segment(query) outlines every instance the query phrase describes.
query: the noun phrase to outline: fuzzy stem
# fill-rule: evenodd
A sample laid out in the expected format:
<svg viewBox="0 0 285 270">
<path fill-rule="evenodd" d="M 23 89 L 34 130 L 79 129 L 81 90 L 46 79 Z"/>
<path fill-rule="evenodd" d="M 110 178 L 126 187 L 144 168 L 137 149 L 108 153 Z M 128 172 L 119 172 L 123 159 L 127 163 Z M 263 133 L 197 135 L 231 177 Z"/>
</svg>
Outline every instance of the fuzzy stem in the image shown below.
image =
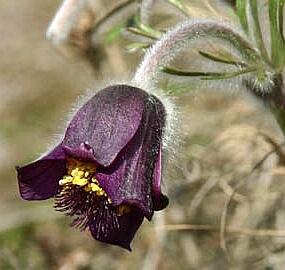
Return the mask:
<svg viewBox="0 0 285 270">
<path fill-rule="evenodd" d="M 259 56 L 254 48 L 240 35 L 224 25 L 223 24 L 210 21 L 195 22 L 191 21 L 186 21 L 169 31 L 148 50 L 144 58 L 136 72 L 133 81 L 145 89 L 147 89 L 154 83 L 160 69 L 168 65 L 182 49 L 186 47 L 190 41 L 193 41 L 203 37 L 208 37 L 216 38 L 228 43 L 238 50 L 240 53 L 247 61 L 254 62 L 259 59 Z"/>
</svg>

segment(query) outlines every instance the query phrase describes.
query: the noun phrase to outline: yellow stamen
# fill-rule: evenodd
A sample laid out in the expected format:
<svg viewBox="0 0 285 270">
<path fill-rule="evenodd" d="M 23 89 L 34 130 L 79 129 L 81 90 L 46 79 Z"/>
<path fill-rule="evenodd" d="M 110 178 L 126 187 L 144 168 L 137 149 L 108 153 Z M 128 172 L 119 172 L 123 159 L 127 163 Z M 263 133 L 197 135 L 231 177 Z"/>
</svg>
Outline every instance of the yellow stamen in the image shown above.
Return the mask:
<svg viewBox="0 0 285 270">
<path fill-rule="evenodd" d="M 91 183 L 90 186 L 93 192 L 94 191 L 95 192 L 101 190 L 101 189 L 97 184 Z"/>
<path fill-rule="evenodd" d="M 63 178 L 59 180 L 59 185 L 63 187 L 62 188 L 63 191 L 68 189 L 73 185 L 81 187 L 87 192 L 94 192 L 98 197 L 103 196 L 108 197 L 106 193 L 102 188 L 99 183 L 97 179 L 95 178 L 94 174 L 96 171 L 96 167 L 93 163 L 89 162 L 84 162 L 73 159 L 68 159 L 67 162 L 67 174 Z M 108 198 L 108 202 L 111 203 L 111 200 Z"/>
<path fill-rule="evenodd" d="M 96 195 L 99 196 L 105 196 L 106 193 L 101 189 L 97 191 L 96 190 Z"/>
<path fill-rule="evenodd" d="M 92 179 L 92 183 L 93 181 L 95 184 L 99 184 L 97 179 L 94 177 L 92 177 L 91 181 Z"/>
<path fill-rule="evenodd" d="M 74 179 L 70 176 L 64 176 L 63 179 L 62 178 L 59 182 L 59 185 L 64 185 L 73 181 L 71 180 Z"/>
<path fill-rule="evenodd" d="M 87 192 L 91 192 L 92 190 L 91 186 L 89 185 L 91 184 L 88 184 L 84 186 L 84 190 Z"/>
<path fill-rule="evenodd" d="M 80 186 L 86 186 L 84 185 L 88 184 L 88 180 L 86 178 L 82 178 L 79 176 L 75 176 L 72 181 L 72 184 Z"/>
</svg>

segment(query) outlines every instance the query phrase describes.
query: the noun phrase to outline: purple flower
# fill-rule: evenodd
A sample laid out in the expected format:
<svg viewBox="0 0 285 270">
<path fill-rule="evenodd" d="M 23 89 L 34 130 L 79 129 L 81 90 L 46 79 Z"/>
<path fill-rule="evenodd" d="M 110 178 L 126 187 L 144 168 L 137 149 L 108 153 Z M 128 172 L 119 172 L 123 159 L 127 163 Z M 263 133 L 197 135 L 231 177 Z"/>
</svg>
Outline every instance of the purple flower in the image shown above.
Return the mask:
<svg viewBox="0 0 285 270">
<path fill-rule="evenodd" d="M 165 124 L 165 108 L 157 98 L 138 88 L 126 85 L 114 85 L 101 90 L 77 111 L 66 130 L 63 140 L 49 153 L 43 157 L 25 166 L 17 168 L 20 194 L 24 200 L 42 200 L 55 197 L 55 209 L 73 217 L 72 225 L 84 229 L 89 228 L 93 237 L 98 240 L 123 247 L 130 250 L 130 243 L 144 218 L 151 220 L 153 213 L 166 207 L 168 203 L 167 197 L 161 193 L 161 157 L 162 135 Z"/>
</svg>

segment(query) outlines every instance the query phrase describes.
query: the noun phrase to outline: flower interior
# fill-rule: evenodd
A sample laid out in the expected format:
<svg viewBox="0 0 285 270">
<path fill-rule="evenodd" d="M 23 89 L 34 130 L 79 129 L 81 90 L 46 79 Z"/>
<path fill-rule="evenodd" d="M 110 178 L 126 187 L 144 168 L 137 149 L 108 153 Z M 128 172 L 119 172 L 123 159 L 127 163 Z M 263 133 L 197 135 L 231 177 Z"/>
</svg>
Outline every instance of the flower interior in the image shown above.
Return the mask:
<svg viewBox="0 0 285 270">
<path fill-rule="evenodd" d="M 90 222 L 98 222 L 103 219 L 107 218 L 112 220 L 110 226 L 114 229 L 119 229 L 118 217 L 126 214 L 131 211 L 131 207 L 127 205 L 112 206 L 112 201 L 104 190 L 100 185 L 95 175 L 97 169 L 94 163 L 90 162 L 82 161 L 71 158 L 68 158 L 66 164 L 67 170 L 66 174 L 59 181 L 60 191 L 56 196 L 55 209 L 59 211 L 66 212 L 67 215 L 74 216 L 76 217 L 71 225 L 78 227 L 83 230 L 87 228 L 90 224 Z M 102 226 L 102 230 L 109 231 Z"/>
<path fill-rule="evenodd" d="M 73 159 L 68 159 L 67 162 L 67 175 L 65 175 L 60 181 L 59 179 L 59 184 L 61 187 L 63 192 L 68 189 L 72 188 L 72 186 L 82 187 L 80 188 L 84 189 L 84 191 L 93 193 L 93 192 L 97 195 L 95 196 L 101 197 L 102 196 L 107 197 L 107 195 L 105 191 L 100 186 L 98 181 L 95 176 L 96 168 L 96 166 L 92 163 L 91 163 L 80 161 Z M 111 203 L 111 201 L 109 197 L 107 202 Z"/>
</svg>

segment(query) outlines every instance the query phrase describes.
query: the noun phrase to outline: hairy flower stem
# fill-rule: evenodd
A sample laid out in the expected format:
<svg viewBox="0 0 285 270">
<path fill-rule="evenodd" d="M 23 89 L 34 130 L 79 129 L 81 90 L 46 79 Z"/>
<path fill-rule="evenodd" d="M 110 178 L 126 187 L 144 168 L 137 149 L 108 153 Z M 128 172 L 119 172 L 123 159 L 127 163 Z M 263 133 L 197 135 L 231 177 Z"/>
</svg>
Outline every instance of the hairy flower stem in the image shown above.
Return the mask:
<svg viewBox="0 0 285 270">
<path fill-rule="evenodd" d="M 260 57 L 254 48 L 242 36 L 223 24 L 210 21 L 186 21 L 163 35 L 161 39 L 154 44 L 147 52 L 133 79 L 139 85 L 145 89 L 152 85 L 156 78 L 160 69 L 166 66 L 174 59 L 177 54 L 187 46 L 190 41 L 196 40 L 199 38 L 215 38 L 229 44 L 239 52 L 247 62 L 254 63 L 259 61 Z"/>
</svg>

